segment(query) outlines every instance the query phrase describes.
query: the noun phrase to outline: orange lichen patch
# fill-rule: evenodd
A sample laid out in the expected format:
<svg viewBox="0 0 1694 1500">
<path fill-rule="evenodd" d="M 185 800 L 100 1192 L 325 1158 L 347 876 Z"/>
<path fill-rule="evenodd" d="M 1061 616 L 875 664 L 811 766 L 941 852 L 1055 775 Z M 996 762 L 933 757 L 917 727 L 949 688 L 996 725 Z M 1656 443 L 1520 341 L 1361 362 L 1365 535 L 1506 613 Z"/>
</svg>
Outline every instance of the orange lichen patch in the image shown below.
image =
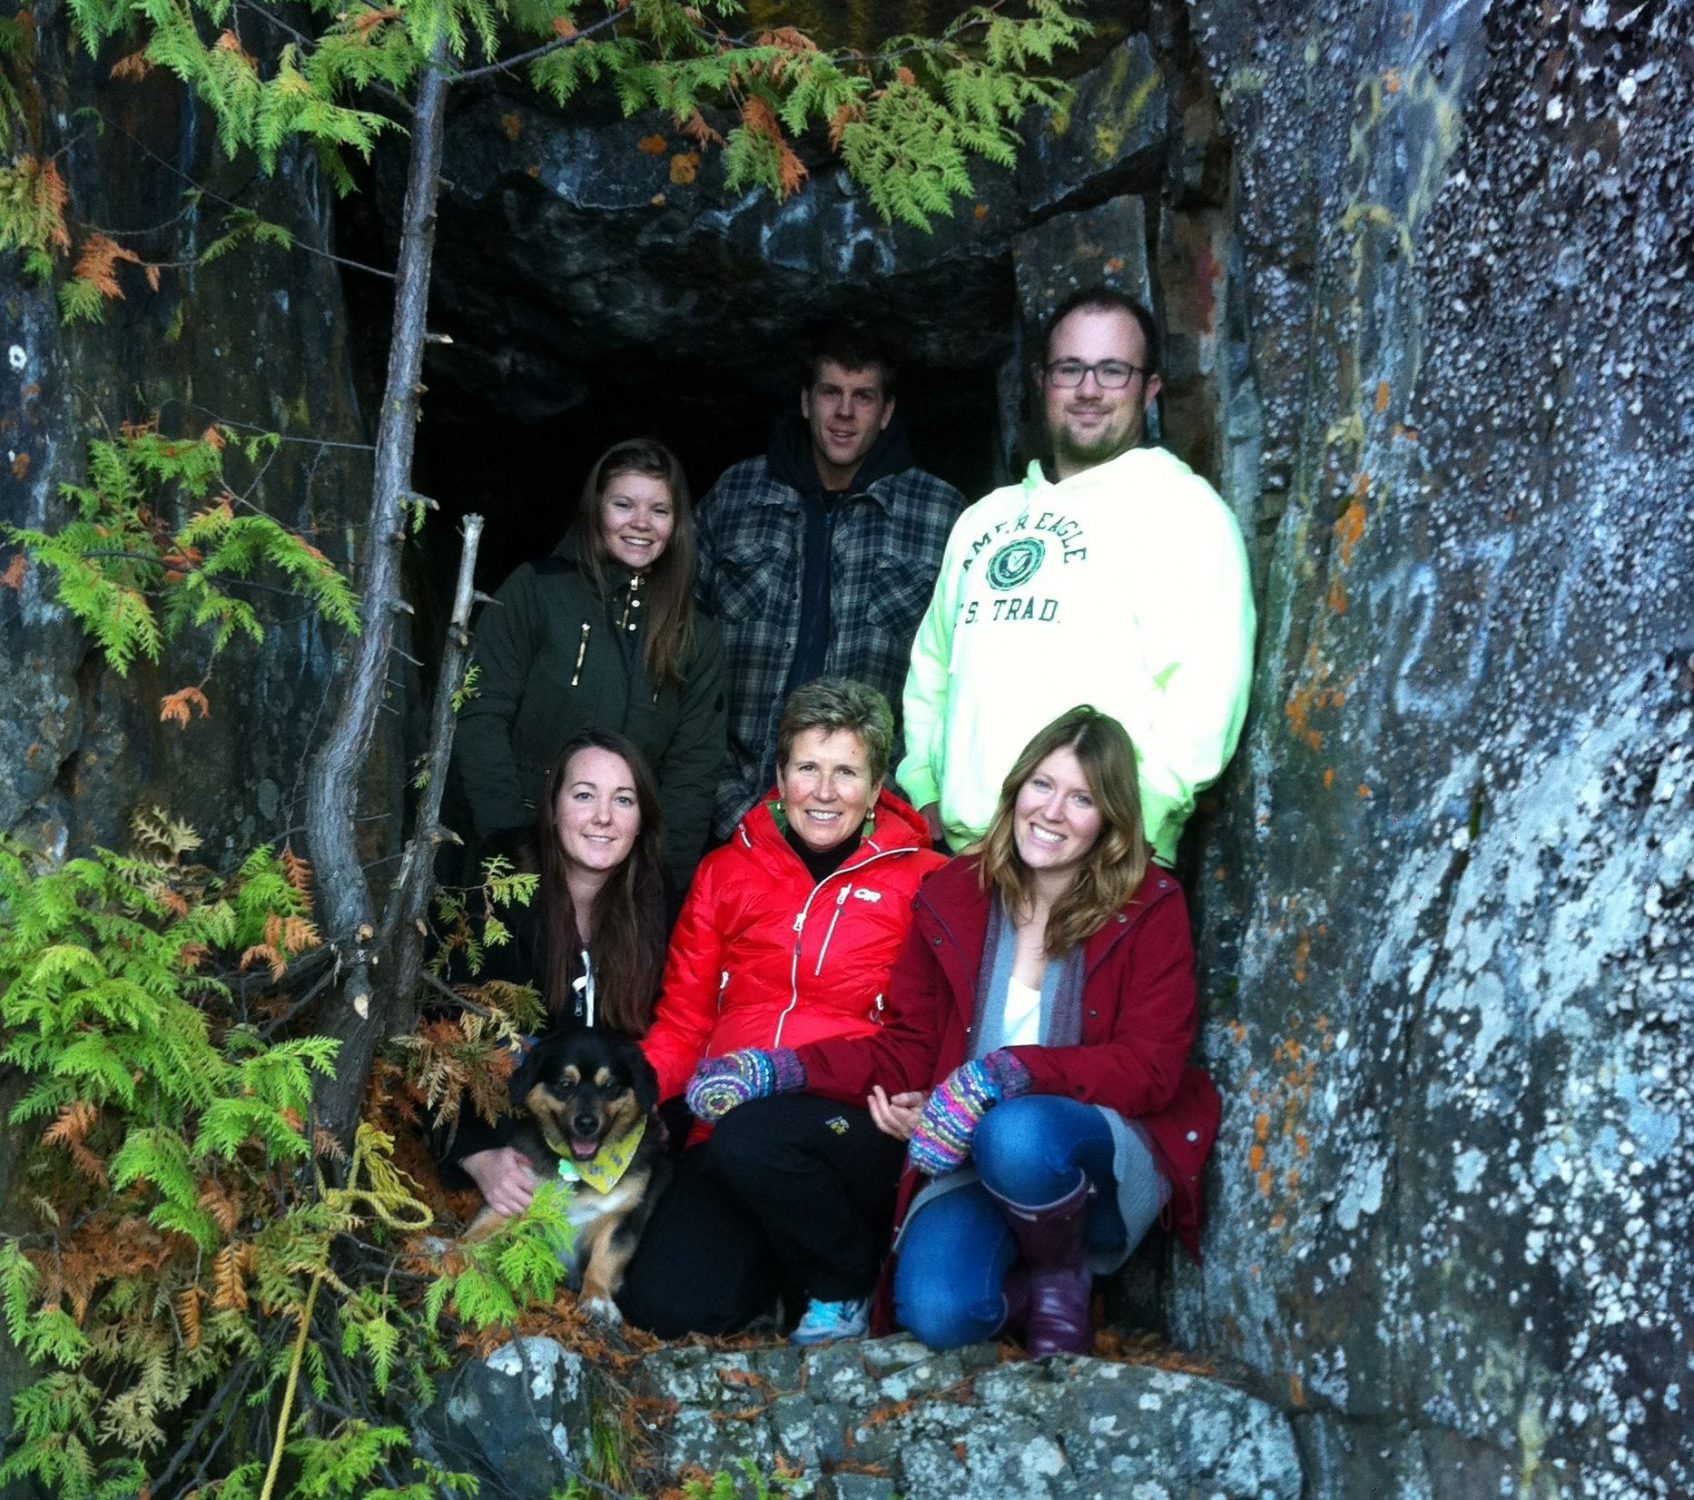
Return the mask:
<svg viewBox="0 0 1694 1500">
<path fill-rule="evenodd" d="M 1290 1401 L 1292 1405 L 1298 1408 L 1304 1407 L 1305 1403 L 1303 1384 L 1298 1374 L 1290 1374 Z"/>
<path fill-rule="evenodd" d="M 25 452 L 19 452 L 14 458 L 11 465 L 11 471 L 14 478 L 22 480 L 27 476 L 31 463 L 31 456 Z"/>
<path fill-rule="evenodd" d="M 28 565 L 26 554 L 17 553 L 0 576 L 0 587 L 8 588 L 16 592 L 21 592 Z"/>
<path fill-rule="evenodd" d="M 1294 735 L 1314 751 L 1320 748 L 1322 743 L 1322 732 L 1311 727 L 1309 720 L 1316 698 L 1318 690 L 1315 685 L 1306 685 L 1295 689 L 1285 704 L 1284 711 Z"/>
<path fill-rule="evenodd" d="M 670 148 L 666 136 L 656 133 L 640 138 L 637 142 L 638 149 L 645 154 L 656 157 L 666 154 Z"/>
<path fill-rule="evenodd" d="M 674 153 L 670 159 L 669 175 L 672 185 L 683 186 L 691 184 L 697 179 L 700 163 L 700 156 L 696 151 Z"/>
<path fill-rule="evenodd" d="M 1325 769 L 1322 780 L 1323 787 L 1327 791 L 1332 789 L 1335 779 L 1335 771 L 1333 767 Z"/>
<path fill-rule="evenodd" d="M 1239 1045 L 1245 1041 L 1247 1034 L 1247 1029 L 1244 1023 L 1239 1020 L 1235 1020 L 1228 1023 L 1228 1028 L 1232 1041 Z"/>
<path fill-rule="evenodd" d="M 1109 258 L 1104 262 L 1103 269 L 1108 273 L 1115 274 L 1121 272 L 1125 264 L 1123 258 L 1114 256 Z"/>
<path fill-rule="evenodd" d="M 1284 1173 L 1284 1189 L 1291 1194 L 1297 1191 L 1300 1181 L 1300 1173 L 1298 1169 L 1290 1167 Z"/>
<path fill-rule="evenodd" d="M 1269 1197 L 1274 1187 L 1274 1173 L 1267 1167 L 1258 1174 L 1257 1185 L 1260 1196 Z"/>
<path fill-rule="evenodd" d="M 1293 1138 L 1293 1145 L 1297 1156 L 1304 1161 L 1309 1154 L 1309 1138 L 1302 1132 L 1296 1132 Z"/>
<path fill-rule="evenodd" d="M 980 222 L 986 219 L 989 210 L 987 204 L 979 202 L 973 206 L 973 217 Z"/>
<path fill-rule="evenodd" d="M 518 113 L 513 111 L 501 114 L 500 121 L 502 131 L 509 143 L 515 143 L 520 137 L 523 127 L 523 117 Z"/>
<path fill-rule="evenodd" d="M 1383 413 L 1389 404 L 1390 394 L 1390 385 L 1386 380 L 1378 382 L 1374 402 L 1374 409 L 1377 414 Z"/>
<path fill-rule="evenodd" d="M 1361 782 L 1357 788 L 1357 796 L 1362 799 L 1370 799 L 1373 795 L 1371 788 L 1366 784 Z"/>
<path fill-rule="evenodd" d="M 1361 474 L 1355 482 L 1350 503 L 1335 523 L 1333 532 L 1340 549 L 1340 560 L 1343 567 L 1350 566 L 1353 551 L 1364 532 L 1366 519 L 1365 502 L 1369 492 L 1369 481 L 1367 476 Z"/>
<path fill-rule="evenodd" d="M 1307 970 L 1307 964 L 1310 948 L 1310 934 L 1302 934 L 1296 944 L 1294 962 L 1294 977 L 1297 983 L 1303 984 L 1306 978 Z"/>
<path fill-rule="evenodd" d="M 1263 1145 L 1256 1144 L 1249 1149 L 1248 1160 L 1249 1170 L 1257 1174 L 1264 1169 L 1265 1149 Z"/>
<path fill-rule="evenodd" d="M 1392 94 L 1397 93 L 1401 86 L 1401 76 L 1399 70 L 1390 68 L 1383 75 L 1384 86 L 1387 93 Z"/>
<path fill-rule="evenodd" d="M 1285 1227 L 1287 1220 L 1287 1215 L 1281 1210 L 1276 1210 L 1271 1216 L 1267 1222 L 1268 1227 L 1273 1230 L 1279 1230 Z"/>
<path fill-rule="evenodd" d="M 1255 1116 L 1254 1127 L 1254 1135 L 1257 1142 L 1264 1143 L 1268 1138 L 1270 1121 L 1268 1114 L 1262 1113 Z"/>
<path fill-rule="evenodd" d="M 532 179 L 539 179 L 540 173 L 540 168 L 539 164 L 530 164 L 525 169 L 526 175 Z"/>
</svg>

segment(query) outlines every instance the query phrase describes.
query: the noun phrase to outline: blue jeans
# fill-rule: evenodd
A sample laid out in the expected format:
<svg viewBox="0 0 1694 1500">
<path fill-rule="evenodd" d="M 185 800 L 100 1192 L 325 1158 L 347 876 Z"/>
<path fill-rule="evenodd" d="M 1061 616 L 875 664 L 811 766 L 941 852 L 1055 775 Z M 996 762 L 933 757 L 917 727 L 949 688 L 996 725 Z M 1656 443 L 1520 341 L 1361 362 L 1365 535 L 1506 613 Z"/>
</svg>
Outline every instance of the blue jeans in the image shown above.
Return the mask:
<svg viewBox="0 0 1694 1500">
<path fill-rule="evenodd" d="M 1089 1250 L 1123 1251 L 1128 1237 L 1117 1207 L 1111 1129 L 1097 1108 L 1058 1095 L 1024 1095 L 991 1108 L 976 1127 L 971 1153 L 980 1180 L 924 1204 L 905 1229 L 894 1274 L 895 1320 L 931 1348 L 946 1349 L 994 1336 L 1005 1320 L 1004 1279 L 1019 1255 L 1013 1232 L 988 1191 L 1023 1208 L 1039 1208 L 1060 1201 L 1087 1179 L 1098 1190 L 1087 1209 L 1086 1238 Z"/>
</svg>

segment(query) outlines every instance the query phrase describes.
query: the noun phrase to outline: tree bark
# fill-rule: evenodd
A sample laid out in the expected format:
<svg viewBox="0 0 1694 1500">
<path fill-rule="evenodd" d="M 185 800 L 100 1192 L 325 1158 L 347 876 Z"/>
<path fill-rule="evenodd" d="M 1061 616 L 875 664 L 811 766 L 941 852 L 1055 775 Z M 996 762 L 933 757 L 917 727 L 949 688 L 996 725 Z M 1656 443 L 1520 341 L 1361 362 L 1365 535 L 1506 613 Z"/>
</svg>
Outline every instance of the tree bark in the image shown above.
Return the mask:
<svg viewBox="0 0 1694 1500">
<path fill-rule="evenodd" d="M 341 970 L 338 994 L 329 1001 L 320 1031 L 342 1042 L 335 1076 L 322 1084 L 316 1101 L 320 1124 L 349 1146 L 376 1047 L 387 1032 L 395 998 L 379 943 L 373 894 L 360 862 L 355 821 L 361 775 L 386 692 L 396 612 L 401 609 L 400 557 L 405 534 L 401 504 L 410 489 L 444 133 L 447 83 L 440 52 L 422 77 L 412 119 L 412 144 L 397 265 L 392 338 L 377 439 L 373 488 L 366 532 L 368 554 L 363 579 L 363 626 L 332 727 L 308 775 L 307 830 L 319 894 L 320 918 Z"/>
</svg>

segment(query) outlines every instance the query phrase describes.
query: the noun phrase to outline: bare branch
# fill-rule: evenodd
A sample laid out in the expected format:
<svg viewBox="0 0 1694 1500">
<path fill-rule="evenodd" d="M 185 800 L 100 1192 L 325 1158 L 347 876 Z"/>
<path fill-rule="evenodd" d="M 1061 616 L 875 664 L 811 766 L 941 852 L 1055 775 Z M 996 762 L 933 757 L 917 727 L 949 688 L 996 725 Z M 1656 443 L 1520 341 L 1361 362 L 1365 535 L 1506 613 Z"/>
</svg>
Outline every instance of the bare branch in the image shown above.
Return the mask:
<svg viewBox="0 0 1694 1500">
<path fill-rule="evenodd" d="M 474 69 L 462 71 L 452 75 L 451 81 L 456 84 L 467 82 L 497 73 L 509 73 L 529 62 L 593 38 L 598 33 L 615 29 L 623 15 L 623 11 L 613 11 L 605 17 L 566 36 L 558 37 L 529 50 Z"/>
<path fill-rule="evenodd" d="M 418 930 L 430 893 L 442 799 L 456 719 L 452 700 L 462 678 L 469 652 L 469 621 L 474 595 L 474 566 L 484 522 L 480 515 L 465 516 L 461 557 L 448 629 L 437 679 L 429 745 L 425 761 L 426 782 L 416 817 L 414 837 L 407 849 L 400 874 L 391 889 L 382 927 L 383 944 L 396 954 L 394 982 L 400 998 L 410 995 L 421 965 L 422 941 Z"/>
</svg>

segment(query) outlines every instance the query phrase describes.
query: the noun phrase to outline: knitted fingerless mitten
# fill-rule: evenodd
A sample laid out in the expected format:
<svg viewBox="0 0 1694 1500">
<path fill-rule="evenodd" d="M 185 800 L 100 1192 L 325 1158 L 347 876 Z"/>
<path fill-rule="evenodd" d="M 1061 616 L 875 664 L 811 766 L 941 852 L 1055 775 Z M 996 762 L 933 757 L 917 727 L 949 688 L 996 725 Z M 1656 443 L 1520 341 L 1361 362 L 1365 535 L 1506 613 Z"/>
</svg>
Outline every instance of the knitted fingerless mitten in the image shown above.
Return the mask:
<svg viewBox="0 0 1694 1500">
<path fill-rule="evenodd" d="M 1025 1093 L 1032 1083 L 1027 1068 L 1007 1049 L 998 1049 L 981 1058 L 961 1065 L 931 1091 L 909 1144 L 909 1159 L 915 1168 L 932 1176 L 957 1169 L 969 1157 L 974 1129 L 988 1109 L 1003 1099 Z"/>
<path fill-rule="evenodd" d="M 686 1104 L 697 1118 L 713 1122 L 748 1100 L 803 1089 L 806 1083 L 806 1072 L 796 1052 L 787 1048 L 771 1050 L 742 1049 L 717 1058 L 705 1059 L 699 1064 L 685 1091 Z"/>
</svg>

